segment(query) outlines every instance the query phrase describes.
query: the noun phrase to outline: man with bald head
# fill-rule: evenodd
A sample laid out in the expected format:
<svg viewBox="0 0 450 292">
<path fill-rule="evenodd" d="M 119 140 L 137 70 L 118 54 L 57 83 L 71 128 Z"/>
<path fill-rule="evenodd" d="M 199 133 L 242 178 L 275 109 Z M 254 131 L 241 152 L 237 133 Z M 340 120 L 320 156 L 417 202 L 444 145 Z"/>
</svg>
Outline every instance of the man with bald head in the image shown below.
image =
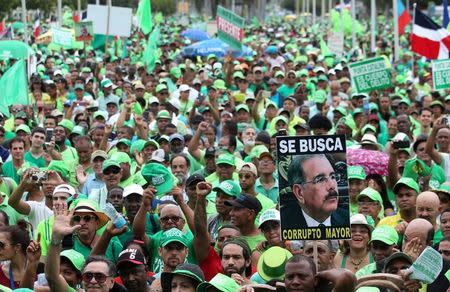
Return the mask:
<svg viewBox="0 0 450 292">
<path fill-rule="evenodd" d="M 416 200 L 416 213 L 418 218 L 424 219 L 428 221 L 432 224 L 435 232 L 438 228 L 436 221 L 439 211 L 440 200 L 436 193 L 430 191 L 426 191 L 419 194 Z"/>
</svg>

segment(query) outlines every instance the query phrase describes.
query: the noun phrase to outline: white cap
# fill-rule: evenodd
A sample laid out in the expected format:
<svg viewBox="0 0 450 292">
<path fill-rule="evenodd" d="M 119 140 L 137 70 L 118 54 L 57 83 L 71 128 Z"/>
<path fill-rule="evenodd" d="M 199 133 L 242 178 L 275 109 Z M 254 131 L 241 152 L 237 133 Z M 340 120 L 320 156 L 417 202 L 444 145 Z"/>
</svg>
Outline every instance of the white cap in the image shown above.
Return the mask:
<svg viewBox="0 0 450 292">
<path fill-rule="evenodd" d="M 165 161 L 165 151 L 162 149 L 158 149 L 154 151 L 153 152 L 151 158 L 152 161 L 156 161 L 161 163 Z"/>
<path fill-rule="evenodd" d="M 361 143 L 362 145 L 367 144 L 374 145 L 378 146 L 377 138 L 373 134 L 369 133 L 365 134 L 364 134 L 361 140 Z"/>
<path fill-rule="evenodd" d="M 256 176 L 258 176 L 257 169 L 255 165 L 253 163 L 247 162 L 248 163 L 244 163 L 240 169 L 239 172 L 243 170 L 245 171 L 249 171 L 253 173 Z M 244 169 L 245 168 L 247 169 Z"/>
<path fill-rule="evenodd" d="M 261 228 L 259 227 L 264 223 L 268 221 L 280 221 L 280 213 L 278 210 L 274 209 L 268 209 L 262 213 L 259 219 L 259 226 L 257 227 Z"/>
<path fill-rule="evenodd" d="M 214 62 L 212 69 L 216 70 L 217 69 L 222 69 L 222 64 L 218 62 L 216 62 L 215 64 Z"/>
<path fill-rule="evenodd" d="M 182 92 L 186 91 L 190 90 L 190 89 L 189 85 L 183 84 L 181 86 L 180 84 L 179 91 Z"/>
<path fill-rule="evenodd" d="M 58 69 L 54 71 L 53 75 L 56 76 L 57 75 L 61 75 L 62 76 L 63 75 L 61 70 Z"/>
<path fill-rule="evenodd" d="M 143 189 L 140 185 L 136 184 L 132 184 L 124 188 L 123 193 L 123 198 L 125 198 L 130 195 L 133 194 L 137 194 L 141 196 L 143 196 L 144 189 L 143 191 Z"/>
<path fill-rule="evenodd" d="M 359 213 L 350 217 L 350 225 L 365 225 L 369 230 L 373 230 L 373 226 L 369 225 L 365 216 L 366 215 L 360 214 Z"/>
<path fill-rule="evenodd" d="M 98 109 L 99 105 L 99 102 L 97 100 L 93 100 L 87 107 L 88 108 L 95 108 L 97 107 Z"/>
<path fill-rule="evenodd" d="M 170 104 L 178 110 L 180 109 L 180 103 L 179 99 L 178 99 L 173 98 L 169 100 Z"/>
<path fill-rule="evenodd" d="M 54 195 L 57 193 L 65 193 L 70 195 L 71 196 L 77 195 L 76 194 L 76 190 L 71 186 L 67 184 L 63 184 L 56 186 L 56 187 L 53 192 L 53 196 Z"/>
</svg>

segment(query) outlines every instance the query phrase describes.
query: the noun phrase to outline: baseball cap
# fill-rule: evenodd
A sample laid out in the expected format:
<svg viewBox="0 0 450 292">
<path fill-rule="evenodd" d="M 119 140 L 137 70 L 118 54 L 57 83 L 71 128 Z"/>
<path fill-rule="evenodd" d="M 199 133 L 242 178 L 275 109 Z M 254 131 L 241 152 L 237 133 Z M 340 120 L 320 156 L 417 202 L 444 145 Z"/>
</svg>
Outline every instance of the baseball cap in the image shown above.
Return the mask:
<svg viewBox="0 0 450 292">
<path fill-rule="evenodd" d="M 241 287 L 231 278 L 221 273 L 218 273 L 208 282 L 201 283 L 197 288 L 197 292 L 204 292 L 208 291 L 209 288 L 213 287 L 217 289 L 222 292 L 233 292 L 238 291 Z"/>
<path fill-rule="evenodd" d="M 16 134 L 17 133 L 20 131 L 22 131 L 29 135 L 31 134 L 31 130 L 30 130 L 29 126 L 25 125 L 26 124 L 22 124 L 18 126 L 15 130 Z"/>
<path fill-rule="evenodd" d="M 159 111 L 156 117 L 156 120 L 161 119 L 171 119 L 170 113 L 166 110 L 161 110 L 163 111 Z"/>
<path fill-rule="evenodd" d="M 194 174 L 190 176 L 189 176 L 186 181 L 186 185 L 187 187 L 191 185 L 192 184 L 200 182 L 204 182 L 205 180 L 205 179 L 202 175 L 198 174 Z"/>
<path fill-rule="evenodd" d="M 135 265 L 145 265 L 146 261 L 144 256 L 141 251 L 140 252 L 138 249 L 128 248 L 119 253 L 117 264 L 117 268 L 120 269 L 120 266 L 124 263 L 131 263 Z"/>
<path fill-rule="evenodd" d="M 129 147 L 131 146 L 131 141 L 129 139 L 123 138 L 121 139 L 119 139 L 116 145 L 117 147 L 120 144 L 124 144 Z"/>
<path fill-rule="evenodd" d="M 93 114 L 93 118 L 96 119 L 99 117 L 101 117 L 105 120 L 107 120 L 107 116 L 106 113 L 105 113 L 102 111 L 97 111 Z"/>
<path fill-rule="evenodd" d="M 217 90 L 217 89 L 222 90 L 226 90 L 227 88 L 225 84 L 225 81 L 220 79 L 216 79 L 218 80 L 215 80 L 212 87 Z"/>
<path fill-rule="evenodd" d="M 260 215 L 258 228 L 262 228 L 261 227 L 265 222 L 270 221 L 280 221 L 280 213 L 278 210 L 274 209 L 267 209 Z"/>
<path fill-rule="evenodd" d="M 257 267 L 257 271 L 261 278 L 266 281 L 270 281 L 274 279 L 284 279 L 285 275 L 285 266 L 287 262 L 293 255 L 286 249 L 282 248 L 278 246 L 274 246 L 263 252 L 258 261 Z"/>
<path fill-rule="evenodd" d="M 373 201 L 377 201 L 382 207 L 383 203 L 380 193 L 376 190 L 370 187 L 368 187 L 366 188 L 360 192 L 361 193 L 357 196 L 357 200 L 358 202 L 360 198 L 365 196 L 366 197 L 370 198 Z"/>
<path fill-rule="evenodd" d="M 104 172 L 107 168 L 111 167 L 115 167 L 120 169 L 121 168 L 119 162 L 115 160 L 111 159 L 108 159 L 104 161 L 102 167 L 102 171 Z"/>
<path fill-rule="evenodd" d="M 366 215 L 361 214 L 357 213 L 359 214 L 355 214 L 350 217 L 350 225 L 362 225 L 366 226 L 371 232 L 373 230 L 373 226 L 371 226 L 368 222 L 366 217 L 364 216 Z"/>
<path fill-rule="evenodd" d="M 347 175 L 348 179 L 352 179 L 365 180 L 366 176 L 366 174 L 364 168 L 361 166 L 357 165 L 355 166 L 348 166 L 347 169 Z"/>
<path fill-rule="evenodd" d="M 249 171 L 256 176 L 258 176 L 257 168 L 256 167 L 253 163 L 249 162 L 247 162 L 243 164 L 242 165 L 239 171 L 239 172 L 244 170 L 245 171 Z"/>
<path fill-rule="evenodd" d="M 152 152 L 151 161 L 155 161 L 161 163 L 165 161 L 165 153 L 164 149 L 158 149 Z"/>
<path fill-rule="evenodd" d="M 244 110 L 248 112 L 250 112 L 249 107 L 245 104 L 241 104 L 239 105 L 235 108 L 235 112 L 238 112 L 240 110 Z"/>
<path fill-rule="evenodd" d="M 412 189 L 418 193 L 416 194 L 420 193 L 419 187 L 416 181 L 411 178 L 407 177 L 401 177 L 394 186 L 393 191 L 395 193 L 397 193 L 401 185 L 404 185 L 411 189 Z"/>
<path fill-rule="evenodd" d="M 110 158 L 111 159 L 116 161 L 120 164 L 121 163 L 126 163 L 131 164 L 131 159 L 129 155 L 127 153 L 118 151 L 118 152 L 113 153 Z"/>
<path fill-rule="evenodd" d="M 79 83 L 77 84 L 75 84 L 74 89 L 75 90 L 84 90 L 84 85 Z"/>
<path fill-rule="evenodd" d="M 412 265 L 413 261 L 412 260 L 409 256 L 402 252 L 398 252 L 394 253 L 387 258 L 385 259 L 383 269 L 382 271 L 385 272 L 386 269 L 394 260 L 399 259 L 403 259 L 407 261 L 408 263 Z"/>
<path fill-rule="evenodd" d="M 77 270 L 81 272 L 85 262 L 85 259 L 83 255 L 73 249 L 66 249 L 68 250 L 64 250 L 60 253 L 60 257 L 63 257 L 68 259 Z"/>
<path fill-rule="evenodd" d="M 163 233 L 160 240 L 160 246 L 164 247 L 170 243 L 174 242 L 178 242 L 182 244 L 186 247 L 188 246 L 188 241 L 184 233 L 178 229 L 176 228 L 171 228 Z"/>
<path fill-rule="evenodd" d="M 156 87 L 155 91 L 157 92 L 155 93 L 158 93 L 162 91 L 162 90 L 166 90 L 168 89 L 166 85 L 164 84 L 158 84 Z"/>
<path fill-rule="evenodd" d="M 238 78 L 244 80 L 245 78 L 245 77 L 242 72 L 238 71 L 234 73 L 232 77 L 234 80 L 234 78 Z"/>
<path fill-rule="evenodd" d="M 184 136 L 178 133 L 175 133 L 171 135 L 169 139 L 169 143 L 170 143 L 174 140 L 179 140 L 183 142 L 185 141 Z"/>
<path fill-rule="evenodd" d="M 223 181 L 217 186 L 212 189 L 213 191 L 218 192 L 216 191 L 221 191 L 227 195 L 229 196 L 236 197 L 241 193 L 241 187 L 235 181 L 231 180 L 226 180 L 224 181 Z"/>
<path fill-rule="evenodd" d="M 104 159 L 104 160 L 108 159 L 108 156 L 106 152 L 102 150 L 98 150 L 94 151 L 91 155 L 91 162 L 93 162 L 96 158 L 100 157 Z"/>
<path fill-rule="evenodd" d="M 54 195 L 57 193 L 65 193 L 70 195 L 71 197 L 76 195 L 76 190 L 70 185 L 66 184 L 62 184 L 57 186 L 56 186 L 53 192 L 53 196 Z"/>
<path fill-rule="evenodd" d="M 143 189 L 140 185 L 136 184 L 132 184 L 127 186 L 123 189 L 123 198 L 125 198 L 130 195 L 133 194 L 137 194 L 141 196 L 143 196 L 144 189 L 143 191 Z"/>
<path fill-rule="evenodd" d="M 216 149 L 213 147 L 208 147 L 205 151 L 205 155 L 203 156 L 208 157 L 215 156 Z"/>
<path fill-rule="evenodd" d="M 101 85 L 102 88 L 107 87 L 111 87 L 113 84 L 111 80 L 106 78 L 102 80 L 100 85 Z"/>
<path fill-rule="evenodd" d="M 333 111 L 334 112 L 339 112 L 342 116 L 346 116 L 347 114 L 347 112 L 345 108 L 341 106 L 336 107 Z"/>
<path fill-rule="evenodd" d="M 185 84 L 181 84 L 183 85 L 180 85 L 178 89 L 179 89 L 180 92 L 189 91 L 190 89 L 189 85 Z"/>
<path fill-rule="evenodd" d="M 261 212 L 262 206 L 258 199 L 251 197 L 247 195 L 242 194 L 233 200 L 231 200 L 225 201 L 224 205 L 241 208 L 245 208 L 253 210 L 257 213 Z"/>
<path fill-rule="evenodd" d="M 377 132 L 375 127 L 369 124 L 366 124 L 363 128 L 362 126 L 361 132 L 364 136 L 368 130 L 373 131 L 371 132 L 375 133 Z"/>
<path fill-rule="evenodd" d="M 174 177 L 172 173 L 163 165 L 159 163 L 147 163 L 141 170 L 141 174 L 145 180 L 156 188 L 157 192 L 157 196 L 160 197 L 166 193 L 170 192 L 175 184 L 174 181 Z"/>
<path fill-rule="evenodd" d="M 223 164 L 225 164 L 233 166 L 235 165 L 235 159 L 233 155 L 228 153 L 224 153 L 224 154 L 219 155 L 218 159 L 216 161 L 216 165 Z"/>
<path fill-rule="evenodd" d="M 58 124 L 58 125 L 63 127 L 64 128 L 70 130 L 68 131 L 72 131 L 75 125 L 74 124 L 71 120 L 65 119 L 61 120 Z"/>
<path fill-rule="evenodd" d="M 398 233 L 396 231 L 393 227 L 386 225 L 382 225 L 375 228 L 372 233 L 370 242 L 376 241 L 380 241 L 388 245 L 394 245 L 398 243 L 399 237 Z"/>
<path fill-rule="evenodd" d="M 199 284 L 204 282 L 205 280 L 203 272 L 198 265 L 193 264 L 189 263 L 184 263 L 177 266 L 173 272 L 161 272 L 161 286 L 163 291 L 171 291 L 171 284 L 172 280 L 175 275 L 179 275 L 187 277 L 193 280 Z M 194 285 L 194 287 L 196 286 L 198 285 Z"/>
</svg>

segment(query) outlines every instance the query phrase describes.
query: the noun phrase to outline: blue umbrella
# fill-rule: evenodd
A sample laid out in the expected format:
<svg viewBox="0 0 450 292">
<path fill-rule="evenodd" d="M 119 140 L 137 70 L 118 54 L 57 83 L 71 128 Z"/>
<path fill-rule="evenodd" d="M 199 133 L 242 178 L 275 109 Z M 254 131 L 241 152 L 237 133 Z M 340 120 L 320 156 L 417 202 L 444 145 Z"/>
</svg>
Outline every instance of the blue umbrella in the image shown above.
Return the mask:
<svg viewBox="0 0 450 292">
<path fill-rule="evenodd" d="M 209 38 L 209 37 L 205 31 L 197 29 L 187 29 L 181 33 L 181 37 L 182 36 L 193 41 L 201 41 L 208 40 Z"/>
<path fill-rule="evenodd" d="M 183 49 L 182 54 L 189 57 L 196 56 L 206 57 L 210 54 L 214 54 L 218 57 L 224 57 L 227 53 L 231 49 L 229 45 L 217 38 L 211 39 L 199 42 L 186 47 Z M 232 50 L 233 57 L 242 57 L 253 56 L 253 51 L 249 47 L 243 46 L 241 51 L 236 50 Z"/>
</svg>

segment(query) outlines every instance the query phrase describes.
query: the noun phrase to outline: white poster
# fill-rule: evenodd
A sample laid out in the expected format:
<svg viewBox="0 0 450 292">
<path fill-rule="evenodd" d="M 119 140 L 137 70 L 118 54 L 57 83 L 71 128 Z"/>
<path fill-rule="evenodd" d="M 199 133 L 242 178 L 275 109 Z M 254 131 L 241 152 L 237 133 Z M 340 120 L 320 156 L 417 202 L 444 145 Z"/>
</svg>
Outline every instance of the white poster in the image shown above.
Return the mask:
<svg viewBox="0 0 450 292">
<path fill-rule="evenodd" d="M 73 38 L 72 32 L 68 30 L 56 28 L 54 28 L 56 27 L 52 28 L 52 42 L 59 45 L 66 47 L 68 47 L 72 46 Z"/>
<path fill-rule="evenodd" d="M 107 34 L 122 37 L 129 37 L 131 32 L 132 16 L 132 9 L 128 8 L 111 6 L 109 9 L 109 30 L 107 30 L 108 16 L 108 6 L 100 5 L 90 5 L 89 3 L 87 11 L 87 20 L 92 21 L 94 34 L 98 34 L 105 35 Z"/>
<path fill-rule="evenodd" d="M 331 52 L 335 54 L 339 57 L 342 56 L 344 49 L 344 34 L 341 32 L 335 32 L 329 31 L 331 32 L 328 32 L 327 40 L 327 44 Z"/>
</svg>

